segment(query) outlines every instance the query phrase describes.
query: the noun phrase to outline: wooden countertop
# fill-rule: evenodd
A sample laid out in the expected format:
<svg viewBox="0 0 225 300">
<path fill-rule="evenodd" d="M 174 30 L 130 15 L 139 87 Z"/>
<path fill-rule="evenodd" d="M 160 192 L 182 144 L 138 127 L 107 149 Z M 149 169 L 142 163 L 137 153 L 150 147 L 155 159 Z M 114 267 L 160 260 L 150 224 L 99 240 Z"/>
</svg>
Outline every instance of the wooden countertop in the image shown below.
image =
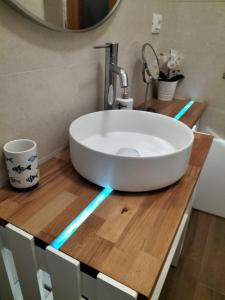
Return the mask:
<svg viewBox="0 0 225 300">
<path fill-rule="evenodd" d="M 196 133 L 195 140 L 189 167 L 187 173 L 180 181 L 168 188 L 153 192 L 133 194 L 129 193 L 115 192 L 97 209 L 60 250 L 64 252 L 96 270 L 105 274 L 135 290 L 141 294 L 148 297 L 152 292 L 185 210 L 212 142 L 212 136 Z M 49 245 L 56 237 L 87 205 L 99 192 L 101 188 L 88 182 L 79 176 L 73 168 L 69 160 L 68 151 L 64 151 L 41 166 L 41 183 L 36 190 L 25 193 L 19 193 L 12 190 L 8 185 L 0 190 L 0 218 L 22 229 Z M 174 109 L 170 109 L 175 115 L 177 112 L 175 107 L 181 103 L 174 102 Z"/>
<path fill-rule="evenodd" d="M 149 100 L 148 107 L 154 108 L 157 112 L 158 112 L 165 115 L 173 117 L 190 101 L 188 100 L 181 100 L 175 99 L 171 101 L 163 101 L 155 99 L 150 101 Z M 197 120 L 199 120 L 203 113 L 206 109 L 207 107 L 207 103 L 205 102 L 199 103 L 201 102 L 195 102 L 190 108 L 182 117 L 180 120 L 181 121 L 190 127 L 193 127 Z"/>
</svg>

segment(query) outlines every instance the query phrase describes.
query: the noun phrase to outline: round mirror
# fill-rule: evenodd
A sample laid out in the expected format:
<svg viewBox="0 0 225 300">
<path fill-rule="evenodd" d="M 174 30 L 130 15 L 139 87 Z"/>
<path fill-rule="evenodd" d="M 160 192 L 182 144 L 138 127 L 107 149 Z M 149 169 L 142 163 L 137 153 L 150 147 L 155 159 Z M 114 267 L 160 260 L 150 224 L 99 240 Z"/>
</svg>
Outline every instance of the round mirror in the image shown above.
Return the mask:
<svg viewBox="0 0 225 300">
<path fill-rule="evenodd" d="M 109 18 L 118 6 L 121 0 L 4 0 L 8 3 L 14 7 L 22 13 L 33 20 L 49 28 L 60 31 L 83 31 L 92 29 L 100 25 Z"/>
</svg>

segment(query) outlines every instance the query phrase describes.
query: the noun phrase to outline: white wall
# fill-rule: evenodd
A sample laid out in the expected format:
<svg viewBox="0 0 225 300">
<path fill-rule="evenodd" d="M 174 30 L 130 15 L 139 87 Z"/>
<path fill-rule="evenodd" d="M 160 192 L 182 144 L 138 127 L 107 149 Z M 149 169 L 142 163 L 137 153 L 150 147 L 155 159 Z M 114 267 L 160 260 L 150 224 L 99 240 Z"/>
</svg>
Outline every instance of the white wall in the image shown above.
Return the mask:
<svg viewBox="0 0 225 300">
<path fill-rule="evenodd" d="M 161 51 L 167 50 L 173 47 L 182 51 L 185 56 L 183 71 L 186 77 L 178 89 L 176 95 L 179 98 L 193 97 L 195 99 L 202 101 L 208 101 L 209 107 L 203 118 L 202 127 L 207 130 L 217 135 L 222 138 L 225 138 L 225 80 L 221 78 L 225 68 L 225 40 L 224 36 L 225 30 L 225 0 L 160 0 L 161 10 L 164 18 L 163 23 L 163 28 L 160 40 L 160 47 Z"/>
<path fill-rule="evenodd" d="M 92 31 L 80 34 L 54 32 L 30 22 L 0 0 L 0 148 L 9 140 L 17 138 L 31 138 L 37 141 L 41 158 L 46 157 L 53 152 L 65 146 L 68 138 L 68 127 L 71 121 L 80 115 L 96 110 L 103 97 L 104 65 L 104 50 L 92 50 L 94 45 L 115 40 L 120 43 L 119 61 L 128 71 L 131 88 L 130 93 L 137 101 L 144 98 L 144 86 L 141 79 L 140 50 L 142 44 L 150 39 L 156 47 L 160 37 L 151 37 L 151 25 L 152 13 L 157 7 L 159 1 L 140 0 L 123 0 L 116 14 L 102 26 Z M 0 166 L 0 182 L 4 181 L 6 177 L 2 154 L 0 150 L 1 161 Z"/>
<path fill-rule="evenodd" d="M 224 177 L 225 163 L 225 80 L 221 78 L 225 68 L 225 0 L 161 0 L 161 11 L 164 17 L 164 25 L 160 41 L 161 51 L 173 47 L 179 49 L 185 54 L 185 58 L 183 70 L 186 77 L 179 87 L 176 94 L 177 98 L 183 98 L 188 97 L 203 101 L 208 101 L 209 107 L 202 120 L 201 125 L 201 129 L 214 135 L 215 139 L 207 161 L 201 174 L 196 194 L 195 208 L 214 214 L 225 217 L 225 181 Z"/>
<path fill-rule="evenodd" d="M 17 0 L 18 3 L 21 4 L 22 7 L 24 7 L 33 14 L 37 16 L 41 19 L 44 19 L 44 0 Z"/>
</svg>

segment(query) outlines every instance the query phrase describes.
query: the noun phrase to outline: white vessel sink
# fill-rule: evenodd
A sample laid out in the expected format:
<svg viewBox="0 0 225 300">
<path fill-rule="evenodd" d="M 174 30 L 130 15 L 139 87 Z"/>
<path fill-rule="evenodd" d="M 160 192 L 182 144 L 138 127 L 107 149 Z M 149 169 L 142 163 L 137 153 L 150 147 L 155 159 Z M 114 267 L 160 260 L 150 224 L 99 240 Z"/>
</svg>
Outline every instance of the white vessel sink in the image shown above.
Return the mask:
<svg viewBox="0 0 225 300">
<path fill-rule="evenodd" d="M 78 173 L 90 181 L 103 187 L 110 187 L 116 190 L 136 192 L 153 190 L 165 187 L 175 182 L 181 178 L 187 170 L 194 138 L 191 129 L 182 123 L 172 118 L 158 114 L 143 111 L 121 110 L 111 110 L 92 113 L 83 116 L 74 121 L 71 125 L 69 130 L 70 134 L 70 150 L 72 163 Z"/>
</svg>

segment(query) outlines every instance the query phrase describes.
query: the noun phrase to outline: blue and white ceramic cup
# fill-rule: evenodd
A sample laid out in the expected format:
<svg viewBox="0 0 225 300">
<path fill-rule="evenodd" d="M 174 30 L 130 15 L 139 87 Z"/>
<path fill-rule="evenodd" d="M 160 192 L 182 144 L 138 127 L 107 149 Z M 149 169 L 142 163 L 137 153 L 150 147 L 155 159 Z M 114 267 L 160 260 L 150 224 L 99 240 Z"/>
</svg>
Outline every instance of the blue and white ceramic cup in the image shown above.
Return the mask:
<svg viewBox="0 0 225 300">
<path fill-rule="evenodd" d="M 38 157 L 37 152 L 37 145 L 35 141 L 26 139 L 20 139 L 14 140 L 9 142 L 5 144 L 3 148 L 6 161 L 6 166 L 7 166 L 10 183 L 12 186 L 18 189 L 28 189 L 37 185 L 39 181 Z"/>
</svg>

